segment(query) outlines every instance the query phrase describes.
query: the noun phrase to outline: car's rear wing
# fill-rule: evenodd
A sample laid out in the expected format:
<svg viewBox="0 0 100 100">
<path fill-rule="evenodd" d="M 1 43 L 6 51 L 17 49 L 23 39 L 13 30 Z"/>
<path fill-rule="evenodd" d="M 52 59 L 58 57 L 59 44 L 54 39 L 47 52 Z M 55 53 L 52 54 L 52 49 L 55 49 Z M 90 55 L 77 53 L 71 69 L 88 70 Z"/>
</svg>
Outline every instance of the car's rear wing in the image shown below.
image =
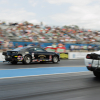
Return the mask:
<svg viewBox="0 0 100 100">
<path fill-rule="evenodd" d="M 100 54 L 92 53 L 91 54 L 87 54 L 86 58 L 89 59 L 100 60 Z"/>
</svg>

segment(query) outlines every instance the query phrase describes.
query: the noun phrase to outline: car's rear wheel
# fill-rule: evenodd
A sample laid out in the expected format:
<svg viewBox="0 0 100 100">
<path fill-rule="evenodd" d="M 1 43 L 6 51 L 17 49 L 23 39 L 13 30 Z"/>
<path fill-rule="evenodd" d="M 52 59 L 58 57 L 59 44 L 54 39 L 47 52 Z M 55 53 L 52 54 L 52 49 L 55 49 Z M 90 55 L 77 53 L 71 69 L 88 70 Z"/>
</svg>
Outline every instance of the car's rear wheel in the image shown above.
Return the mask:
<svg viewBox="0 0 100 100">
<path fill-rule="evenodd" d="M 59 59 L 57 56 L 54 56 L 52 59 L 53 64 L 54 63 L 58 63 Z"/>
<path fill-rule="evenodd" d="M 25 56 L 23 60 L 23 64 L 30 64 L 32 60 L 31 56 L 27 56 L 29 55 Z"/>
<path fill-rule="evenodd" d="M 98 77 L 99 79 L 100 77 L 100 72 L 94 71 L 93 72 L 94 76 Z"/>
<path fill-rule="evenodd" d="M 17 61 L 12 61 L 11 64 L 17 64 Z"/>
</svg>

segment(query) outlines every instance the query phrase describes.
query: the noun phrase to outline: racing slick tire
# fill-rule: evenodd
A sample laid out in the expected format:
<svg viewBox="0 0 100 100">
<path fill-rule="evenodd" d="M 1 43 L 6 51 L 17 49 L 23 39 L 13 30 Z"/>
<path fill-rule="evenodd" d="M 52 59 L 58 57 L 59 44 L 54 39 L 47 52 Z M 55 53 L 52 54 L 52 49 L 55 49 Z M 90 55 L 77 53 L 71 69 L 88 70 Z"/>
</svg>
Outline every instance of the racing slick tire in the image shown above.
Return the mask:
<svg viewBox="0 0 100 100">
<path fill-rule="evenodd" d="M 54 63 L 58 63 L 59 59 L 57 56 L 54 56 L 52 59 L 53 64 Z"/>
<path fill-rule="evenodd" d="M 25 56 L 23 60 L 23 64 L 29 64 L 33 61 L 32 60 L 31 56 L 27 55 L 28 56 Z"/>
<path fill-rule="evenodd" d="M 96 71 L 93 71 L 94 76 L 97 76 L 95 77 L 100 78 L 100 72 Z"/>
<path fill-rule="evenodd" d="M 11 64 L 17 64 L 17 61 L 12 61 Z"/>
</svg>

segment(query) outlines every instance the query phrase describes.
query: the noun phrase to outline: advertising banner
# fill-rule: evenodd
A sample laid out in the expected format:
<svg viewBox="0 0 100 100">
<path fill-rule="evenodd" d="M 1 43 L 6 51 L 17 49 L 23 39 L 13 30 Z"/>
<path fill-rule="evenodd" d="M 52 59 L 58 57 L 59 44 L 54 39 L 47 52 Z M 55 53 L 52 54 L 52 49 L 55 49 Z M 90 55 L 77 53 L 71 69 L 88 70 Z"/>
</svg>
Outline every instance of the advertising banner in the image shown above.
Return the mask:
<svg viewBox="0 0 100 100">
<path fill-rule="evenodd" d="M 47 47 L 44 49 L 50 52 L 53 52 L 62 53 L 66 52 L 66 49 L 63 47 L 57 47 L 55 48 L 51 47 Z"/>
<path fill-rule="evenodd" d="M 45 50 L 47 50 L 49 52 L 56 52 L 56 48 L 48 47 L 46 47 Z"/>
<path fill-rule="evenodd" d="M 61 59 L 68 59 L 68 53 L 59 53 Z"/>
<path fill-rule="evenodd" d="M 66 53 L 66 51 L 65 47 L 57 47 L 55 48 L 51 47 L 47 47 L 44 49 L 50 52 L 55 52 L 59 53 L 61 59 L 68 59 L 68 53 Z"/>
<path fill-rule="evenodd" d="M 69 52 L 69 59 L 84 59 L 89 52 Z"/>
<path fill-rule="evenodd" d="M 62 52 L 62 53 L 66 51 L 65 49 L 57 48 L 56 52 L 59 52 L 57 53 L 61 52 Z"/>
</svg>

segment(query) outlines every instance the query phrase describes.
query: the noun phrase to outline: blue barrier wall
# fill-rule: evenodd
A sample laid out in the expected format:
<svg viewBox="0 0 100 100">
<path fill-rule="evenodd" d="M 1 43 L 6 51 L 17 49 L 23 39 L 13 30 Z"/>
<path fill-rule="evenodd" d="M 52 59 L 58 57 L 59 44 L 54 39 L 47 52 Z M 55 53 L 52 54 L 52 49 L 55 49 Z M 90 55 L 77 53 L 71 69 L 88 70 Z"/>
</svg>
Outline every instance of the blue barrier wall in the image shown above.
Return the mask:
<svg viewBox="0 0 100 100">
<path fill-rule="evenodd" d="M 69 49 L 71 45 L 75 45 L 82 46 L 86 45 L 89 46 L 87 45 L 95 46 L 95 44 L 69 44 L 65 43 L 66 50 L 67 49 Z M 31 44 L 35 44 L 37 46 L 39 43 L 37 42 L 38 43 L 29 42 L 13 42 L 14 46 L 16 43 L 18 43 L 18 45 L 23 45 L 24 47 L 24 44 L 28 44 L 27 45 Z M 40 43 L 41 44 L 41 47 L 46 48 L 44 47 L 50 46 L 54 43 Z M 57 42 L 56 44 L 58 44 Z"/>
</svg>

